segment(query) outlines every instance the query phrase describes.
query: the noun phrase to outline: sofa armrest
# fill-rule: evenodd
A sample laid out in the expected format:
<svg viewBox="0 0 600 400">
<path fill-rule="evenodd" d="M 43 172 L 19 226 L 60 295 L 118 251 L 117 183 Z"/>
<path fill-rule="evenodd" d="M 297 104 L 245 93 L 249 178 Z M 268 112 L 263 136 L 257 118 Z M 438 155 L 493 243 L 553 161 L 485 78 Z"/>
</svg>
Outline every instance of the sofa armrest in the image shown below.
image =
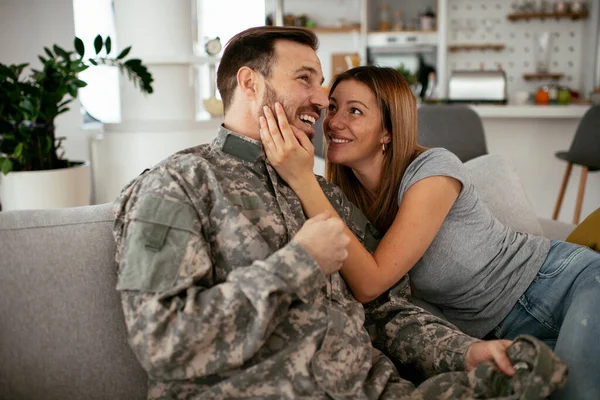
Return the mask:
<svg viewBox="0 0 600 400">
<path fill-rule="evenodd" d="M 544 237 L 555 240 L 565 241 L 569 234 L 574 230 L 576 226 L 572 224 L 550 219 L 542 218 L 537 218 L 542 228 Z"/>
</svg>

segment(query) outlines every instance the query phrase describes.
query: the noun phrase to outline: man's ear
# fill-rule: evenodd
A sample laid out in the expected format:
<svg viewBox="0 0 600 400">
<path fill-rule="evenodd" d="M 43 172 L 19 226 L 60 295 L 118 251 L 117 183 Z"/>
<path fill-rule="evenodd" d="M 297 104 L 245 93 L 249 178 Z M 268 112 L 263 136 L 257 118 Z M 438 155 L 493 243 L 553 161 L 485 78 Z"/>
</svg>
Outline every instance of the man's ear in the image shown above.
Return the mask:
<svg viewBox="0 0 600 400">
<path fill-rule="evenodd" d="M 237 84 L 244 96 L 246 96 L 249 100 L 253 100 L 257 97 L 259 90 L 259 76 L 256 71 L 249 67 L 243 66 L 238 70 L 237 75 Z"/>
</svg>

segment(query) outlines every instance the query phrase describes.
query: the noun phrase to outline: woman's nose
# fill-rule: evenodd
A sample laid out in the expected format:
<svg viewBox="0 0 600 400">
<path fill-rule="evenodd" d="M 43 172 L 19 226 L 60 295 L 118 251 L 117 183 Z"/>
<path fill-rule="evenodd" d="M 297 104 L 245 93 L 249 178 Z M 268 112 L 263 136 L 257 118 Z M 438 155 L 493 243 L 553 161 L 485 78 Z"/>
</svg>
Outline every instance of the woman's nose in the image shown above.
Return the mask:
<svg viewBox="0 0 600 400">
<path fill-rule="evenodd" d="M 337 130 L 342 129 L 343 125 L 343 118 L 336 112 L 337 113 L 329 114 L 326 118 L 326 123 L 331 129 L 335 129 Z"/>
</svg>

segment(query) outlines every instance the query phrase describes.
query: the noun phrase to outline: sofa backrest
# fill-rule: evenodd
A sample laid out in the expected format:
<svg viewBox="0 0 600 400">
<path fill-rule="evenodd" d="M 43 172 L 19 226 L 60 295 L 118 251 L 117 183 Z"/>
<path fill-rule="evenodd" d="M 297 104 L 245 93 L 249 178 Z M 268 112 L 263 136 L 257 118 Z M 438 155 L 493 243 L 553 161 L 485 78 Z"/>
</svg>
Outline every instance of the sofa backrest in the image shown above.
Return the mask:
<svg viewBox="0 0 600 400">
<path fill-rule="evenodd" d="M 127 344 L 126 332 L 119 296 L 115 289 L 116 281 L 115 248 L 111 232 L 112 220 L 110 205 L 106 205 L 54 210 L 0 212 L 0 399 L 59 400 L 127 399 L 132 400 L 146 398 L 147 377 Z"/>
</svg>

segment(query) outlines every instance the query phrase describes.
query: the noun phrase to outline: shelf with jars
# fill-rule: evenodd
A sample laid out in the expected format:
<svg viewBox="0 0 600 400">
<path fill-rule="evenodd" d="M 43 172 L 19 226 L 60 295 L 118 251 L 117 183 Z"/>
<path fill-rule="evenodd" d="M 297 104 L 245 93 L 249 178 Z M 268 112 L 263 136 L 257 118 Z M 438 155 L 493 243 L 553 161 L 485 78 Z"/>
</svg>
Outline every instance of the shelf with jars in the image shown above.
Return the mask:
<svg viewBox="0 0 600 400">
<path fill-rule="evenodd" d="M 417 2 L 407 0 L 385 1 L 387 0 L 369 1 L 368 10 L 368 31 L 377 33 L 386 32 L 432 32 L 437 30 L 437 23 L 436 16 L 438 5 L 436 0 L 428 0 Z"/>
<path fill-rule="evenodd" d="M 448 46 L 448 51 L 452 53 L 463 51 L 494 51 L 499 52 L 505 50 L 506 46 L 503 44 L 453 44 Z"/>
<path fill-rule="evenodd" d="M 506 17 L 513 22 L 521 20 L 540 19 L 566 19 L 579 20 L 588 18 L 588 11 L 583 11 L 575 13 L 571 12 L 536 12 L 516 13 L 510 14 Z"/>
<path fill-rule="evenodd" d="M 563 78 L 565 74 L 559 73 L 540 72 L 536 73 L 529 73 L 523 74 L 523 79 L 527 81 L 538 80 L 559 80 Z"/>
<path fill-rule="evenodd" d="M 578 20 L 588 18 L 588 10 L 585 2 L 578 0 L 569 1 L 557 0 L 552 3 L 548 0 L 542 0 L 538 2 L 530 0 L 524 0 L 521 5 L 517 7 L 517 11 L 508 15 L 507 18 L 511 21 L 538 19 L 565 19 Z"/>
<path fill-rule="evenodd" d="M 307 27 L 312 31 L 318 34 L 324 34 L 333 33 L 331 34 L 340 33 L 345 33 L 360 32 L 360 25 L 349 25 L 347 26 L 342 26 L 338 27 L 332 26 L 323 26 Z"/>
</svg>

